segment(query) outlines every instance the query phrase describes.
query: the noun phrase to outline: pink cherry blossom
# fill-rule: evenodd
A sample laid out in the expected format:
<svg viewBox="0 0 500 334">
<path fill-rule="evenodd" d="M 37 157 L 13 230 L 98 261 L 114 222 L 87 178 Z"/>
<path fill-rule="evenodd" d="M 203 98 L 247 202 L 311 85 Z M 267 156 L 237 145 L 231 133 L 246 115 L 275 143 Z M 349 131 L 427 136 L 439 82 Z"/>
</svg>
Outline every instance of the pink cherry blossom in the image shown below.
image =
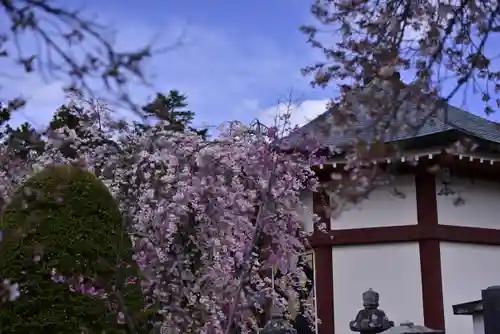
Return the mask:
<svg viewBox="0 0 500 334">
<path fill-rule="evenodd" d="M 163 120 L 140 132 L 110 114 L 100 118 L 101 124 L 87 122 L 83 124 L 86 136 L 82 137 L 74 131 L 64 128 L 50 134 L 44 153 L 30 152 L 26 161 L 8 160 L 9 152 L 3 151 L 1 156 L 9 166 L 1 171 L 1 188 L 4 201 L 8 202 L 13 191 L 34 173 L 52 164 L 71 164 L 93 171 L 103 182 L 115 198 L 126 219 L 135 251 L 134 259 L 141 270 L 140 278 L 127 278 L 130 284 L 140 279 L 143 291 L 150 303 L 159 306 L 160 324 L 171 333 L 223 333 L 236 326 L 245 331 L 258 326 L 255 310 L 262 310 L 272 293 L 271 282 L 266 270 L 277 264 L 290 279 L 301 274 L 290 262 L 306 249 L 304 229 L 298 213 L 302 205 L 299 195 L 316 187 L 314 173 L 308 167 L 308 158 L 301 154 L 279 152 L 267 136 L 255 136 L 239 123 L 220 128 L 220 136 L 211 140 L 206 140 L 191 132 L 178 133 L 166 130 Z M 88 277 L 62 277 L 55 267 L 50 274 L 54 282 L 67 285 L 72 291 L 106 299 L 107 295 L 93 284 L 93 279 Z M 58 148 L 70 142 L 79 154 L 74 158 L 65 157 Z M 117 318 L 122 320 L 127 317 L 127 309 L 120 309 Z M 36 263 L 43 264 L 44 259 L 42 254 Z M 88 109 L 89 114 L 96 111 Z"/>
</svg>

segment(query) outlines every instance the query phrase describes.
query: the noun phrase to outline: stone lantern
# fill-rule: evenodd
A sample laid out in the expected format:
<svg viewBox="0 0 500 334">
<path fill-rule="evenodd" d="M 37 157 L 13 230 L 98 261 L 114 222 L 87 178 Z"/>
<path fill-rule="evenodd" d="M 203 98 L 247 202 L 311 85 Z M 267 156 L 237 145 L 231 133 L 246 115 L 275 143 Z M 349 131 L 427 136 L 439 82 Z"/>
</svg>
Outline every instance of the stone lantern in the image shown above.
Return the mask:
<svg viewBox="0 0 500 334">
<path fill-rule="evenodd" d="M 381 333 L 382 334 L 444 334 L 444 330 L 436 330 L 425 327 L 426 326 L 421 326 L 415 325 L 411 322 L 406 322 L 402 323 L 398 326 L 393 327 Z"/>
<path fill-rule="evenodd" d="M 360 310 L 356 316 L 355 320 L 354 320 L 349 323 L 351 331 L 360 333 L 361 334 L 376 334 L 381 333 L 394 326 L 393 322 L 389 320 L 384 311 L 378 309 L 379 305 L 379 294 L 370 288 L 369 290 L 363 293 L 362 297 L 364 309 Z"/>
</svg>

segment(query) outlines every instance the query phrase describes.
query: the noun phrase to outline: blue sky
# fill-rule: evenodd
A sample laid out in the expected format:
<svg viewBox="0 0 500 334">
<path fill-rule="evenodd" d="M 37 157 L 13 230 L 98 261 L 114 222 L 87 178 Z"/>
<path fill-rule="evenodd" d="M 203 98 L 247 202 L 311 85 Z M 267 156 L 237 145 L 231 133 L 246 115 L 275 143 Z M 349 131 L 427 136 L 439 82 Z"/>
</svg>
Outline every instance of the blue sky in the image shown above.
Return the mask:
<svg viewBox="0 0 500 334">
<path fill-rule="evenodd" d="M 309 85 L 309 78 L 304 78 L 299 70 L 319 58 L 306 43 L 305 36 L 298 31 L 299 26 L 311 20 L 309 9 L 310 0 L 270 0 L 237 1 L 219 0 L 203 1 L 111 0 L 105 1 L 87 0 L 86 13 L 111 26 L 117 31 L 117 45 L 121 48 L 133 48 L 153 40 L 159 46 L 170 46 L 180 39 L 181 44 L 168 52 L 157 56 L 148 68 L 155 77 L 155 89 L 148 91 L 138 87 L 134 91 L 135 96 L 145 99 L 158 91 L 165 92 L 173 88 L 188 94 L 190 106 L 197 114 L 196 124 L 216 125 L 224 121 L 236 119 L 247 122 L 257 117 L 268 120 L 275 114 L 277 102 L 286 100 L 291 92 L 294 99 L 302 102 L 301 108 L 294 113 L 295 122 L 303 123 L 323 111 L 325 102 L 333 93 L 334 89 L 312 89 Z M 16 120 L 26 119 L 41 124 L 46 123 L 54 109 L 65 101 L 60 89 L 61 82 L 45 82 L 32 77 L 22 81 L 18 80 L 14 86 L 28 92 L 29 106 Z M 476 100 L 471 100 L 466 110 L 476 109 L 480 115 L 482 110 Z"/>
<path fill-rule="evenodd" d="M 214 125 L 224 121 L 236 119 L 248 122 L 267 113 L 266 109 L 275 110 L 278 101 L 286 100 L 291 91 L 295 100 L 304 101 L 303 108 L 314 109 L 313 116 L 323 109 L 324 101 L 330 94 L 322 90 L 311 90 L 308 80 L 300 74 L 300 69 L 314 61 L 313 53 L 305 41 L 305 37 L 298 29 L 300 25 L 310 20 L 308 1 L 286 0 L 239 2 L 216 0 L 208 2 L 195 0 L 183 2 L 175 1 L 103 1 L 87 0 L 86 13 L 90 15 L 97 13 L 96 19 L 113 27 L 117 32 L 117 45 L 122 48 L 133 48 L 153 40 L 157 46 L 169 46 L 180 40 L 181 45 L 166 53 L 158 55 L 148 67 L 155 78 L 156 90 L 164 92 L 175 88 L 188 95 L 190 105 L 197 115 L 196 123 Z M 60 83 L 54 82 L 47 83 L 30 77 L 26 82 L 16 82 L 16 87 L 23 87 L 23 92 L 27 90 L 31 103 L 19 118 L 27 118 L 42 124 L 48 120 L 53 109 L 64 101 L 63 96 L 59 91 Z M 154 91 L 146 92 L 138 86 L 136 96 L 154 95 Z"/>
</svg>

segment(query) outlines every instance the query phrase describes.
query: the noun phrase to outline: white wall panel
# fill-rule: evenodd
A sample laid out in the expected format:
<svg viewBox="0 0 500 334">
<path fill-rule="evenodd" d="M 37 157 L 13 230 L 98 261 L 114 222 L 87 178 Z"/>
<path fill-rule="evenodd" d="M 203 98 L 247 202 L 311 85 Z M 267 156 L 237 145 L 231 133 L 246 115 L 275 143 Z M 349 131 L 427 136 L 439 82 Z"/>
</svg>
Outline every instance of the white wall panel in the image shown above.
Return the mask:
<svg viewBox="0 0 500 334">
<path fill-rule="evenodd" d="M 441 242 L 440 246 L 441 250 L 441 261 L 443 285 L 443 297 L 445 316 L 446 332 L 453 334 L 468 334 L 473 333 L 474 326 L 472 316 L 458 315 L 453 315 L 452 305 L 468 302 L 481 299 L 481 290 L 493 285 L 500 285 L 500 246 L 473 245 L 445 242 Z"/>
<path fill-rule="evenodd" d="M 477 180 L 473 181 L 466 179 L 451 178 L 450 188 L 458 194 L 451 196 L 437 196 L 438 214 L 439 224 L 459 226 L 478 227 L 500 229 L 500 184 L 498 183 Z M 459 195 L 465 203 L 458 206 L 453 203 Z M 443 187 L 440 181 L 436 180 L 436 191 L 439 192 Z"/>
<path fill-rule="evenodd" d="M 415 184 L 413 175 L 401 176 L 389 185 L 380 187 L 371 192 L 368 198 L 355 205 L 351 205 L 345 210 L 341 212 L 340 216 L 331 218 L 331 229 L 342 229 L 376 227 L 391 226 L 412 225 L 417 224 L 417 213 Z M 394 188 L 405 197 L 400 199 L 394 195 Z"/>
<path fill-rule="evenodd" d="M 354 320 L 357 313 L 362 307 L 361 294 L 371 287 L 380 294 L 380 308 L 386 312 L 389 318 L 397 324 L 409 320 L 415 323 L 423 324 L 423 310 L 419 248 L 417 243 L 403 243 L 399 244 L 375 245 L 333 247 L 334 318 L 336 334 L 350 334 L 349 321 Z"/>
</svg>

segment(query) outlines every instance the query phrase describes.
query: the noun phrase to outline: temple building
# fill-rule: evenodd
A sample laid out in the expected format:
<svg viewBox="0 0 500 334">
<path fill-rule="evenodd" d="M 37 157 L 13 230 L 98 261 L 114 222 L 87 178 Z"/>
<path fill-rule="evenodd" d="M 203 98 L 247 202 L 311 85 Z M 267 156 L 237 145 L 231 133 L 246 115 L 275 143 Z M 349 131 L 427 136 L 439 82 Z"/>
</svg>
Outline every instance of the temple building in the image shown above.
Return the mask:
<svg viewBox="0 0 500 334">
<path fill-rule="evenodd" d="M 329 189 L 322 193 L 304 194 L 304 200 L 329 228 L 326 233 L 314 233 L 311 242 L 314 252 L 314 287 L 317 315 L 322 321 L 317 327 L 318 334 L 346 334 L 351 332 L 363 303 L 362 294 L 372 289 L 380 296 L 379 305 L 390 321 L 398 325 L 407 321 L 455 334 L 468 334 L 473 332 L 471 319 L 454 315 L 452 306 L 466 301 L 480 299 L 480 292 L 485 286 L 500 285 L 500 125 L 457 108 L 449 106 L 445 112 L 439 113 L 418 130 L 400 134 L 387 142 L 399 142 L 404 149 L 398 157 L 382 158 L 372 161 L 394 176 L 391 184 L 375 188 L 365 199 L 333 218 L 325 208 L 330 198 Z M 344 145 L 350 138 L 326 133 L 317 129 L 332 122 L 330 113 L 326 112 L 287 137 L 290 144 L 301 135 L 314 134 L 325 148 Z M 321 181 L 328 182 L 333 172 L 342 168 L 342 156 L 330 154 L 326 162 L 312 166 Z M 467 138 L 474 142 L 475 150 L 457 155 L 444 150 L 455 142 Z"/>
</svg>

